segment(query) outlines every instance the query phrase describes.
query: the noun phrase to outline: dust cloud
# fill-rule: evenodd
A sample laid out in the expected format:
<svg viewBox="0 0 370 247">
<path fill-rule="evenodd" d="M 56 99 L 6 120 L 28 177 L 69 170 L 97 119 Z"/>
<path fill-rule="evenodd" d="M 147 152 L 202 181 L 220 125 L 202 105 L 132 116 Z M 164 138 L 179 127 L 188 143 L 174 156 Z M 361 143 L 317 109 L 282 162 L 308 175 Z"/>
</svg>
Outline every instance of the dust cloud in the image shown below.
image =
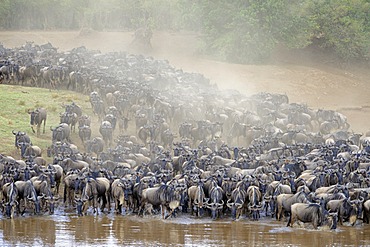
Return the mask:
<svg viewBox="0 0 370 247">
<path fill-rule="evenodd" d="M 73 31 L 63 32 L 59 31 L 49 32 L 0 32 L 2 44 L 7 47 L 18 47 L 30 41 L 40 44 L 51 43 L 61 51 L 67 51 L 80 46 L 84 46 L 89 49 L 98 50 L 104 53 L 121 51 L 148 56 L 158 59 L 168 60 L 171 65 L 188 72 L 195 72 L 203 74 L 222 90 L 236 90 L 244 94 L 249 95 L 260 92 L 280 93 L 287 94 L 291 102 L 303 103 L 314 109 L 329 109 L 336 110 L 346 115 L 351 126 L 350 130 L 363 133 L 369 130 L 370 112 L 370 85 L 368 80 L 370 72 L 367 68 L 355 67 L 343 69 L 333 66 L 328 63 L 329 58 L 322 54 L 318 54 L 313 51 L 308 50 L 298 53 L 289 53 L 281 49 L 272 57 L 269 63 L 262 65 L 250 65 L 232 64 L 214 60 L 199 54 L 200 42 L 199 34 L 191 32 L 168 32 L 154 31 L 151 41 L 151 48 L 143 49 L 132 44 L 134 32 L 99 32 L 91 30 L 82 32 Z"/>
</svg>

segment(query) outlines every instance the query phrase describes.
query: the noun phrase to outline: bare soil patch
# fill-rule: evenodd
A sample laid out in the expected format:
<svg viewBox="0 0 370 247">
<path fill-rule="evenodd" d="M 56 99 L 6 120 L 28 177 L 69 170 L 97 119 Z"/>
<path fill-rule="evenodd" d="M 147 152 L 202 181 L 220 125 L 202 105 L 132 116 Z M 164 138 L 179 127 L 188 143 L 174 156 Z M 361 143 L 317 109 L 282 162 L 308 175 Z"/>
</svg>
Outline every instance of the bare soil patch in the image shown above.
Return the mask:
<svg viewBox="0 0 370 247">
<path fill-rule="evenodd" d="M 267 65 L 248 65 L 232 64 L 213 60 L 199 55 L 199 40 L 197 34 L 186 32 L 154 32 L 151 42 L 151 49 L 142 49 L 132 44 L 134 32 L 101 32 L 86 30 L 82 32 L 69 32 L 58 31 L 52 32 L 0 32 L 0 42 L 7 47 L 17 47 L 23 45 L 27 41 L 33 41 L 38 44 L 51 43 L 60 50 L 69 50 L 75 47 L 84 46 L 89 49 L 98 50 L 102 52 L 119 51 L 126 51 L 132 53 L 139 53 L 159 59 L 166 59 L 175 67 L 185 71 L 202 73 L 221 89 L 235 89 L 248 95 L 260 92 L 283 93 L 287 94 L 291 102 L 304 103 L 313 108 L 331 109 L 339 111 L 346 115 L 353 131 L 358 132 L 367 132 L 370 128 L 368 124 L 370 117 L 370 67 L 351 65 L 345 69 L 336 66 L 332 66 L 333 62 L 330 57 L 310 50 L 294 53 L 288 53 L 281 49 L 271 58 L 271 62 Z"/>
</svg>

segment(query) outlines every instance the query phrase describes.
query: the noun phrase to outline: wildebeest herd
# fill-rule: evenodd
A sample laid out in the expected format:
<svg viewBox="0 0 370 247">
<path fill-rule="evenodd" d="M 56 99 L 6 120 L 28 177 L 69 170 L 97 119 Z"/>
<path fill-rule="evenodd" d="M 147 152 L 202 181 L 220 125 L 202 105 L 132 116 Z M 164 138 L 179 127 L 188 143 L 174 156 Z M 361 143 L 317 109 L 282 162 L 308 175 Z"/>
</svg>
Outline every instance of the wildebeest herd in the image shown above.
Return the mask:
<svg viewBox="0 0 370 247">
<path fill-rule="evenodd" d="M 20 85 L 72 90 L 89 95 L 92 110 L 99 120 L 98 133 L 94 133 L 92 116 L 85 115 L 82 108 L 75 103 L 64 105 L 65 112 L 60 115 L 60 125 L 50 129 L 52 133 L 51 145 L 46 151 L 53 163 L 46 162 L 41 152 L 24 130 L 14 130 L 16 148 L 20 149 L 22 160 L 17 160 L 4 154 L 0 155 L 2 198 L 1 204 L 4 216 L 11 217 L 28 213 L 53 213 L 55 205 L 73 208 L 81 216 L 90 213 L 109 212 L 113 206 L 117 214 L 136 214 L 140 215 L 162 213 L 163 219 L 189 213 L 195 217 L 226 218 L 237 219 L 241 217 L 256 221 L 263 217 L 274 217 L 278 220 L 287 219 L 288 225 L 293 226 L 295 221 L 310 222 L 315 227 L 326 225 L 335 230 L 337 221 L 341 224 L 369 223 L 370 215 L 370 153 L 370 135 L 352 132 L 345 116 L 333 110 L 312 109 L 303 104 L 290 103 L 287 95 L 262 92 L 248 97 L 233 90 L 220 90 L 201 74 L 185 72 L 170 66 L 168 61 L 120 52 L 102 53 L 81 47 L 65 52 L 60 52 L 50 44 L 38 45 L 28 42 L 23 47 L 10 49 L 0 46 L 1 61 L 0 70 L 2 82 Z M 31 111 L 31 125 L 35 125 L 37 135 L 44 134 L 48 110 L 42 108 Z M 73 137 L 77 135 L 84 147 L 78 147 L 72 143 Z"/>
</svg>

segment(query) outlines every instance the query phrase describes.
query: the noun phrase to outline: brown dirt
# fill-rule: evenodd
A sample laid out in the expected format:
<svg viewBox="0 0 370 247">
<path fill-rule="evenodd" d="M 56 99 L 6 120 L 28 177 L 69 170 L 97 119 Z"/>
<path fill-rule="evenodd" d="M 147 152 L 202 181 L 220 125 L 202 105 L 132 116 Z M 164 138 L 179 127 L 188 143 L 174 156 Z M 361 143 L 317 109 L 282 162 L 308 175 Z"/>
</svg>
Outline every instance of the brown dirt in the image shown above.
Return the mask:
<svg viewBox="0 0 370 247">
<path fill-rule="evenodd" d="M 141 49 L 132 45 L 133 32 L 98 32 L 92 31 L 84 32 L 0 32 L 0 40 L 5 47 L 17 47 L 23 45 L 27 41 L 33 41 L 37 44 L 51 43 L 60 50 L 68 50 L 83 45 L 89 49 L 98 50 L 102 52 L 117 51 L 127 51 L 131 53 L 139 53 L 159 59 L 166 59 L 175 67 L 185 71 L 202 73 L 221 89 L 236 89 L 247 95 L 260 92 L 287 93 L 291 102 L 304 103 L 312 108 L 331 109 L 339 111 L 346 115 L 353 131 L 358 132 L 365 132 L 369 130 L 368 122 L 370 118 L 370 69 L 359 65 L 352 65 L 344 69 L 333 66 L 330 56 L 308 50 L 303 52 L 288 53 L 281 49 L 273 55 L 268 65 L 245 65 L 225 63 L 209 59 L 199 55 L 198 51 L 199 45 L 199 40 L 196 34 L 184 32 L 171 33 L 167 32 L 153 32 L 152 49 Z"/>
</svg>

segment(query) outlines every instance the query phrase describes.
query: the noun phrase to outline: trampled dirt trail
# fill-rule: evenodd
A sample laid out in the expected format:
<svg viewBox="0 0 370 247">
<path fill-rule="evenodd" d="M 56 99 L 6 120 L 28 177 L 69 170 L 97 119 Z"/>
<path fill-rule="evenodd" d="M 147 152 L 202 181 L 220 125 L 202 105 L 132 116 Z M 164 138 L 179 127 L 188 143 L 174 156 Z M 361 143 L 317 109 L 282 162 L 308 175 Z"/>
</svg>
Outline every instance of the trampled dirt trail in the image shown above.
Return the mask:
<svg viewBox="0 0 370 247">
<path fill-rule="evenodd" d="M 51 43 L 60 50 L 68 50 L 82 45 L 89 49 L 98 50 L 102 52 L 117 51 L 126 51 L 132 53 L 139 53 L 159 59 L 166 59 L 175 67 L 185 71 L 202 73 L 221 89 L 235 89 L 247 95 L 260 92 L 283 93 L 287 94 L 291 102 L 304 103 L 313 108 L 331 109 L 339 111 L 346 115 L 353 131 L 358 132 L 365 132 L 370 130 L 370 75 L 370 69 L 352 65 L 350 69 L 341 69 L 330 66 L 330 58 L 322 54 L 317 54 L 308 51 L 292 54 L 288 54 L 284 52 L 278 52 L 273 56 L 269 65 L 245 65 L 225 63 L 213 60 L 200 56 L 198 52 L 199 44 L 197 35 L 193 33 L 179 32 L 174 33 L 164 32 L 154 32 L 152 40 L 152 48 L 148 50 L 139 49 L 132 46 L 133 32 L 97 32 L 93 31 L 81 32 L 59 32 L 0 32 L 0 42 L 7 47 L 17 47 L 23 45 L 27 41 L 33 41 L 37 44 Z"/>
</svg>

